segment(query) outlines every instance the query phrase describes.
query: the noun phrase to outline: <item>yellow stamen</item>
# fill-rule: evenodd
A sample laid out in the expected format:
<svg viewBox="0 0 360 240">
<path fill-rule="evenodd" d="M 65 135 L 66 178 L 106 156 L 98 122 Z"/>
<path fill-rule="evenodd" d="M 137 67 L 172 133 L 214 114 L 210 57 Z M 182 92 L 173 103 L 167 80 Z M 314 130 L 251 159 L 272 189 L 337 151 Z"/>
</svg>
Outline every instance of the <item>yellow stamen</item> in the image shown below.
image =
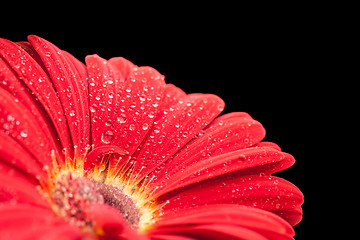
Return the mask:
<svg viewBox="0 0 360 240">
<path fill-rule="evenodd" d="M 152 198 L 152 194 L 159 188 L 155 187 L 149 188 L 155 177 L 147 175 L 139 180 L 138 178 L 142 172 L 147 167 L 143 166 L 136 174 L 134 171 L 135 167 L 135 163 L 129 164 L 132 158 L 128 156 L 126 161 L 121 161 L 123 156 L 120 156 L 113 167 L 110 166 L 111 155 L 107 154 L 102 155 L 100 160 L 91 171 L 85 173 L 84 168 L 84 163 L 88 152 L 93 146 L 88 145 L 85 150 L 85 156 L 76 156 L 78 149 L 74 147 L 74 159 L 69 157 L 67 149 L 63 150 L 64 157 L 65 161 L 62 163 L 57 157 L 55 151 L 51 151 L 50 156 L 52 160 L 52 169 L 48 166 L 44 166 L 44 170 L 47 172 L 49 179 L 47 182 L 41 181 L 40 184 L 41 191 L 49 200 L 50 205 L 59 216 L 66 218 L 63 209 L 62 211 L 57 203 L 59 196 L 54 200 L 53 192 L 59 188 L 59 184 L 70 191 L 75 190 L 71 183 L 63 179 L 92 179 L 100 183 L 114 187 L 121 191 L 133 201 L 139 214 L 138 232 L 143 232 L 150 228 L 153 223 L 161 216 L 161 209 L 168 203 L 166 202 L 159 204 Z M 78 223 L 85 224 L 84 230 L 89 231 L 89 223 Z M 74 209 L 69 212 L 71 213 L 82 210 Z M 70 197 L 66 193 L 63 197 Z M 94 232 L 98 232 L 98 230 L 93 229 Z"/>
</svg>

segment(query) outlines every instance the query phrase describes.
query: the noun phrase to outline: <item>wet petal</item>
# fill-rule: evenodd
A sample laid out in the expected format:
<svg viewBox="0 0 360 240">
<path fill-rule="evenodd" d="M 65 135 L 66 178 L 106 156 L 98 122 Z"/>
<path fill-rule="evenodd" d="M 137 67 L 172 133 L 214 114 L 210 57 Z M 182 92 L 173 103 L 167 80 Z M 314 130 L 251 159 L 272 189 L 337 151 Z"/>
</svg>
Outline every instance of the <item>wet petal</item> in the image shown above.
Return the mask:
<svg viewBox="0 0 360 240">
<path fill-rule="evenodd" d="M 95 232 L 99 235 L 104 235 L 108 238 L 123 239 L 142 239 L 137 232 L 130 227 L 123 215 L 119 211 L 112 207 L 108 205 L 100 204 L 88 204 L 85 210 L 86 217 L 94 222 L 93 223 Z"/>
<path fill-rule="evenodd" d="M 203 160 L 195 162 L 193 164 L 181 169 L 169 176 L 164 181 L 160 182 L 160 186 L 154 194 L 156 196 L 191 184 L 210 179 L 223 175 L 225 177 L 230 173 L 234 173 L 235 176 L 246 175 L 260 174 L 264 175 L 273 173 L 289 167 L 294 164 L 295 160 L 291 155 L 268 147 L 249 148 L 242 149 Z"/>
<path fill-rule="evenodd" d="M 178 210 L 191 208 L 197 206 L 201 206 L 220 203 L 225 204 L 237 204 L 259 208 L 270 211 L 286 210 L 290 210 L 300 207 L 303 202 L 303 196 L 300 190 L 295 186 L 289 182 L 280 178 L 271 176 L 253 176 L 222 178 L 213 179 L 195 184 L 183 189 L 179 189 L 179 193 L 174 192 L 174 196 L 169 199 L 169 203 L 165 207 L 166 210 L 176 209 Z M 170 197 L 168 194 L 166 198 Z"/>
<path fill-rule="evenodd" d="M 236 239 L 290 239 L 294 236 L 294 232 L 289 224 L 276 215 L 269 212 L 258 209 L 243 206 L 229 205 L 212 205 L 211 208 L 207 206 L 199 207 L 173 214 L 164 215 L 162 219 L 157 223 L 155 228 L 151 231 L 151 234 L 175 234 L 193 237 L 202 236 L 208 236 L 210 239 L 215 237 L 217 239 L 227 238 Z"/>
<path fill-rule="evenodd" d="M 11 68 L 23 82 L 34 94 L 46 111 L 55 127 L 63 147 L 68 149 L 70 155 L 72 148 L 70 135 L 67 123 L 61 103 L 53 87 L 53 84 L 43 69 L 29 54 L 16 44 L 10 41 L 4 39 L 0 39 L 0 55 L 2 58 Z"/>
<path fill-rule="evenodd" d="M 32 114 L 39 124 L 44 132 L 44 134 L 47 138 L 47 140 L 52 146 L 58 156 L 61 151 L 61 146 L 60 142 L 56 140 L 58 137 L 56 132 L 52 123 L 48 118 L 47 114 L 41 105 L 33 96 L 30 91 L 26 86 L 17 76 L 9 66 L 0 58 L 0 87 L 10 93 L 14 97 L 14 101 L 23 104 L 26 109 Z"/>
<path fill-rule="evenodd" d="M 137 66 L 128 60 L 122 57 L 115 57 L 110 59 L 109 58 L 109 63 L 116 68 L 120 72 L 124 79 L 128 79 L 129 76 L 131 72 L 132 72 L 138 68 L 138 66 Z"/>
<path fill-rule="evenodd" d="M 246 113 L 233 113 L 229 114 L 226 114 L 214 120 L 206 129 L 202 131 L 170 159 L 167 161 L 158 169 L 151 174 L 157 177 L 153 179 L 154 183 L 167 181 L 167 179 L 171 179 L 173 174 L 182 173 L 188 170 L 193 164 L 197 164 L 203 160 L 240 149 L 246 148 L 256 144 L 263 139 L 265 135 L 265 131 L 261 124 L 253 119 Z M 159 185 L 164 186 L 161 182 Z"/>
<path fill-rule="evenodd" d="M 31 35 L 28 38 L 30 42 L 41 58 L 49 74 L 57 92 L 64 110 L 66 118 L 71 135 L 72 142 L 74 147 L 79 149 L 78 154 L 85 154 L 85 146 L 89 144 L 89 115 L 88 96 L 82 93 L 86 92 L 87 85 L 79 73 L 73 62 L 69 56 L 69 53 L 64 55 L 62 51 L 54 45 L 47 41 L 39 37 Z"/>
<path fill-rule="evenodd" d="M 1 171 L 0 176 L 0 202 L 9 202 L 13 204 L 16 203 L 26 203 L 38 206 L 48 207 L 48 203 L 42 198 L 37 189 L 37 185 L 32 182 L 27 180 L 24 178 L 19 178 L 11 177 L 7 174 Z"/>
<path fill-rule="evenodd" d="M 0 235 L 5 239 L 11 239 L 15 240 L 20 239 L 36 239 L 40 240 L 57 239 L 79 239 L 85 236 L 79 229 L 70 225 L 54 215 L 52 211 L 48 209 L 22 204 L 10 205 L 12 204 L 2 204 L 0 207 Z"/>
<path fill-rule="evenodd" d="M 115 130 L 116 136 L 113 142 L 122 147 L 128 151 L 130 155 L 133 154 L 153 125 L 160 103 L 165 86 L 164 77 L 154 69 L 149 67 L 140 67 L 130 73 L 120 94 L 120 104 L 121 106 L 117 115 Z"/>
<path fill-rule="evenodd" d="M 163 93 L 165 85 L 164 79 L 162 75 L 154 69 L 149 67 L 140 67 L 130 73 L 119 94 L 119 105 L 120 107 L 114 123 L 114 137 L 113 144 L 117 145 L 129 152 L 129 156 L 132 156 L 137 149 L 144 140 L 152 128 L 161 103 Z M 124 158 L 120 163 L 115 162 L 110 165 L 120 167 L 124 165 L 128 159 Z M 125 170 L 128 168 L 122 168 Z"/>
<path fill-rule="evenodd" d="M 157 114 L 155 119 L 156 121 L 160 120 L 163 116 L 163 115 L 168 113 L 173 105 L 175 105 L 181 100 L 185 98 L 187 94 L 179 88 L 172 84 L 166 84 L 164 91 L 163 97 L 161 103 L 159 107 L 159 110 Z"/>
<path fill-rule="evenodd" d="M 297 208 L 282 210 L 273 210 L 272 212 L 278 215 L 284 219 L 289 222 L 290 225 L 294 226 L 298 224 L 302 219 L 303 213 L 303 211 L 301 207 L 295 207 Z"/>
<path fill-rule="evenodd" d="M 118 93 L 124 80 L 121 74 L 116 68 L 112 68 L 110 64 L 105 60 L 96 55 L 86 56 L 86 64 L 89 77 L 90 103 L 92 142 L 96 147 L 113 143 L 114 137 L 114 123 L 118 107 L 118 102 L 119 100 Z"/>
<path fill-rule="evenodd" d="M 0 132 L 0 161 L 2 161 L 8 165 L 21 170 L 25 173 L 31 175 L 34 179 L 39 178 L 44 180 L 46 176 L 42 168 L 41 164 L 35 159 L 18 143 L 8 135 L 4 132 Z"/>
<path fill-rule="evenodd" d="M 276 144 L 272 142 L 265 141 L 261 142 L 260 142 L 253 147 L 270 147 L 275 149 L 276 150 L 281 151 L 281 148 Z"/>
<path fill-rule="evenodd" d="M 179 150 L 194 137 L 197 133 L 208 125 L 223 109 L 224 103 L 220 98 L 215 95 L 209 94 L 188 94 L 185 98 L 169 108 L 167 114 L 165 114 L 155 123 L 142 147 L 136 160 L 135 168 L 133 174 L 136 178 L 135 180 L 141 179 L 159 166 Z"/>
<path fill-rule="evenodd" d="M 10 136 L 36 158 L 40 162 L 44 165 L 51 166 L 52 162 L 51 155 L 52 150 L 56 147 L 52 145 L 52 141 L 49 141 L 42 128 L 42 127 L 34 116 L 22 103 L 15 101 L 15 98 L 6 91 L 0 88 L 0 131 Z"/>
</svg>

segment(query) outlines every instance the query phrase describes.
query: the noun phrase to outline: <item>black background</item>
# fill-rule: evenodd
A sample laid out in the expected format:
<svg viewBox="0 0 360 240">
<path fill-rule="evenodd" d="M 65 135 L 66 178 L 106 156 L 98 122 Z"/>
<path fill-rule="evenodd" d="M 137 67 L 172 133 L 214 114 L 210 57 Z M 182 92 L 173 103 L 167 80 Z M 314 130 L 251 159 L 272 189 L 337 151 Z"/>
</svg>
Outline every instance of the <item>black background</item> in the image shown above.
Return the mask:
<svg viewBox="0 0 360 240">
<path fill-rule="evenodd" d="M 92 20 L 64 21 L 55 25 L 48 25 L 40 20 L 24 21 L 20 27 L 0 30 L 0 37 L 15 41 L 24 41 L 29 34 L 35 34 L 48 40 L 60 48 L 69 52 L 83 62 L 86 55 L 95 54 L 107 59 L 121 55 L 140 66 L 152 66 L 165 75 L 166 82 L 173 83 L 189 93 L 196 92 L 213 93 L 224 99 L 226 106 L 224 112 L 242 111 L 247 112 L 255 119 L 261 122 L 267 131 L 265 140 L 275 142 L 285 151 L 293 155 L 297 161 L 293 167 L 276 174 L 290 181 L 300 188 L 305 196 L 304 219 L 295 229 L 297 239 L 305 239 L 305 228 L 310 232 L 311 208 L 306 202 L 311 187 L 309 183 L 314 172 L 310 166 L 317 160 L 314 154 L 322 122 L 317 118 L 323 110 L 323 100 L 316 97 L 322 90 L 321 72 L 319 68 L 321 56 L 321 45 L 318 38 L 320 29 L 305 21 L 306 17 L 292 18 L 290 13 L 285 16 L 269 16 L 262 18 L 255 16 L 245 17 L 229 16 L 224 18 L 214 15 L 205 19 L 194 16 L 188 21 L 182 21 L 189 18 L 186 14 L 179 16 L 179 21 L 168 21 L 167 15 L 155 21 L 146 21 L 136 22 L 122 19 L 109 21 L 105 18 Z"/>
</svg>

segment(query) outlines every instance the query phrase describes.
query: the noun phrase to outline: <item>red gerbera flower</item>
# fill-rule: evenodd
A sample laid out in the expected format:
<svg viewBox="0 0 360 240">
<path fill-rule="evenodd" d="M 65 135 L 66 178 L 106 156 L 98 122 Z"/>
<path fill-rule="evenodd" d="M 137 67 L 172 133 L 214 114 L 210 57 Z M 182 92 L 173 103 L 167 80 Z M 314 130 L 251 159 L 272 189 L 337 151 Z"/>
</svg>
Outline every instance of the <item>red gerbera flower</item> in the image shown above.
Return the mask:
<svg viewBox="0 0 360 240">
<path fill-rule="evenodd" d="M 187 94 L 172 84 L 166 84 L 162 75 L 151 67 L 139 67 L 121 57 L 105 60 L 96 55 L 87 56 L 84 64 L 47 41 L 36 36 L 29 36 L 29 42 L 14 43 L 3 38 L 0 42 L 0 239 L 197 239 L 292 239 L 294 232 L 292 227 L 302 219 L 303 194 L 294 185 L 271 174 L 292 166 L 295 161 L 292 156 L 281 151 L 275 143 L 261 142 L 266 133 L 262 125 L 243 112 L 230 113 L 217 117 L 225 107 L 220 97 L 210 94 Z"/>
</svg>

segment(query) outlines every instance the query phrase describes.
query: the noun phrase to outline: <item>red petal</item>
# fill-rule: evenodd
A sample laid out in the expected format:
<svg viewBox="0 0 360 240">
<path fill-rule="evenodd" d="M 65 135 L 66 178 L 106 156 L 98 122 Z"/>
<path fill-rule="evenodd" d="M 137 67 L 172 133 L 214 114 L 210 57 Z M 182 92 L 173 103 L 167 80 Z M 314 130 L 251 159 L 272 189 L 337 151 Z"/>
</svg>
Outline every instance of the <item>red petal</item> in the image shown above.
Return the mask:
<svg viewBox="0 0 360 240">
<path fill-rule="evenodd" d="M 76 78 L 76 80 L 79 84 L 81 90 L 79 94 L 81 95 L 81 99 L 88 99 L 89 90 L 88 81 L 88 75 L 86 66 L 81 62 L 69 53 L 65 51 L 59 50 L 66 59 L 68 63 L 72 65 L 72 67 L 71 67 L 75 74 Z"/>
<path fill-rule="evenodd" d="M 271 142 L 263 141 L 265 142 L 261 142 L 255 145 L 254 147 L 270 147 L 275 149 L 276 150 L 281 151 L 281 148 L 276 144 Z"/>
<path fill-rule="evenodd" d="M 71 68 L 75 73 L 75 78 L 78 83 L 79 88 L 80 86 L 79 93 L 82 104 L 84 105 L 82 109 L 83 113 L 82 113 L 85 118 L 83 124 L 84 129 L 81 133 L 83 134 L 82 138 L 86 138 L 86 140 L 82 139 L 84 140 L 81 141 L 90 143 L 90 123 L 89 100 L 89 86 L 87 69 L 85 65 L 70 54 L 65 51 L 61 51 L 62 55 L 66 58 L 68 63 L 73 66 Z M 83 151 L 85 149 L 83 149 L 79 151 Z"/>
<path fill-rule="evenodd" d="M 9 165 L 21 170 L 25 173 L 30 174 L 35 180 L 36 178 L 45 179 L 46 175 L 38 161 L 31 156 L 24 148 L 8 135 L 0 131 L 0 161 L 6 162 Z"/>
<path fill-rule="evenodd" d="M 163 115 L 168 113 L 171 110 L 169 110 L 172 106 L 177 104 L 178 102 L 186 97 L 186 93 L 179 88 L 172 84 L 166 84 L 164 91 L 164 96 L 159 107 L 160 107 L 157 115 L 155 121 L 156 121 L 160 120 L 163 116 Z"/>
<path fill-rule="evenodd" d="M 27 37 L 41 58 L 48 72 L 60 98 L 62 106 L 63 107 L 71 135 L 72 140 L 74 147 L 77 146 L 79 154 L 84 154 L 86 150 L 86 147 L 89 143 L 89 116 L 88 95 L 83 94 L 86 90 L 87 85 L 82 77 L 81 78 L 77 69 L 74 65 L 73 61 L 69 61 L 69 54 L 64 55 L 62 51 L 54 45 L 43 39 L 33 35 Z"/>
<path fill-rule="evenodd" d="M 289 210 L 300 207 L 303 202 L 303 196 L 300 190 L 292 184 L 280 178 L 269 176 L 243 176 L 245 177 L 231 178 L 223 178 L 213 179 L 195 184 L 185 188 L 182 192 L 171 198 L 169 204 L 165 205 L 165 209 L 185 209 L 209 204 L 222 203 L 226 203 L 237 204 L 256 207 L 270 211 Z"/>
<path fill-rule="evenodd" d="M 32 45 L 28 42 L 23 41 L 21 42 L 16 42 L 17 46 L 18 45 L 28 53 L 42 68 L 45 71 L 43 72 L 47 72 L 46 68 L 43 63 L 40 57 Z"/>
<path fill-rule="evenodd" d="M 151 232 L 151 234 L 177 233 L 182 235 L 195 237 L 199 235 L 204 236 L 215 237 L 211 234 L 216 234 L 216 237 L 228 239 L 227 237 L 238 239 L 253 239 L 254 236 L 260 239 L 260 235 L 267 239 L 292 239 L 294 232 L 289 224 L 276 215 L 269 212 L 258 209 L 243 206 L 229 205 L 213 205 L 194 208 L 187 211 L 183 211 L 176 214 L 166 213 L 161 220 L 156 223 L 156 227 Z"/>
<path fill-rule="evenodd" d="M 193 138 L 196 134 L 210 123 L 223 109 L 224 103 L 220 98 L 215 95 L 209 94 L 189 94 L 185 99 L 181 100 L 175 105 L 169 108 L 168 112 L 159 119 L 149 133 L 149 135 L 143 145 L 138 156 L 133 174 L 137 178 L 134 180 L 139 180 L 148 174 L 174 154 Z"/>
<path fill-rule="evenodd" d="M 124 79 L 128 79 L 130 73 L 137 69 L 136 68 L 138 67 L 128 60 L 122 57 L 116 57 L 109 59 L 109 61 L 108 62 L 113 66 L 119 70 Z"/>
<path fill-rule="evenodd" d="M 71 150 L 71 141 L 67 124 L 61 104 L 54 89 L 51 81 L 40 65 L 25 51 L 20 47 L 14 43 L 4 39 L 0 39 L 0 55 L 3 59 L 26 85 L 34 94 L 43 106 L 50 117 L 57 131 L 59 137 L 63 146 Z"/>
<path fill-rule="evenodd" d="M 16 102 L 15 98 L 6 91 L 0 88 L 0 130 L 12 137 L 15 140 L 44 165 L 51 166 L 52 162 L 51 155 L 51 151 L 55 149 L 48 137 L 43 131 L 42 127 L 32 113 L 20 102 Z"/>
<path fill-rule="evenodd" d="M 123 86 L 120 98 L 120 103 L 121 105 L 115 127 L 115 136 L 114 143 L 117 145 L 122 147 L 128 151 L 130 155 L 133 154 L 151 128 L 156 117 L 165 85 L 164 78 L 161 74 L 154 69 L 149 67 L 141 67 L 131 72 Z"/>
<path fill-rule="evenodd" d="M 87 156 L 85 161 L 84 168 L 85 171 L 88 171 L 94 168 L 94 166 L 100 162 L 102 157 L 106 154 L 117 154 L 121 156 L 124 156 L 128 154 L 128 152 L 124 150 L 117 146 L 113 145 L 105 145 L 103 146 L 97 147 L 92 150 Z M 114 169 L 111 170 L 115 171 Z"/>
<path fill-rule="evenodd" d="M 90 103 L 91 118 L 92 142 L 95 147 L 108 144 L 111 144 L 114 139 L 114 122 L 118 106 L 118 94 L 121 84 L 124 80 L 120 72 L 116 69 L 111 67 L 105 59 L 103 59 L 96 55 L 86 56 L 86 64 L 89 77 Z"/>
<path fill-rule="evenodd" d="M 14 101 L 22 103 L 31 113 L 37 121 L 42 128 L 47 139 L 52 146 L 52 147 L 58 154 L 61 150 L 60 143 L 54 139 L 58 139 L 57 134 L 54 129 L 53 125 L 49 119 L 45 111 L 39 103 L 39 102 L 34 99 L 29 89 L 25 86 L 23 82 L 19 80 L 15 73 L 10 68 L 1 58 L 0 60 L 0 87 L 9 92 L 14 97 Z"/>
<path fill-rule="evenodd" d="M 114 123 L 114 135 L 113 144 L 119 146 L 129 152 L 130 157 L 143 141 L 152 127 L 160 105 L 165 85 L 163 76 L 153 68 L 147 67 L 140 67 L 131 72 L 123 85 L 119 94 L 119 103 L 120 107 Z M 120 167 L 129 159 L 123 159 L 122 164 L 111 163 Z"/>
<path fill-rule="evenodd" d="M 303 211 L 301 207 L 297 207 L 297 208 L 286 210 L 276 210 L 271 212 L 273 212 L 281 217 L 287 221 L 293 226 L 297 225 L 302 219 L 303 213 Z"/>
<path fill-rule="evenodd" d="M 289 167 L 294 164 L 295 160 L 292 156 L 286 153 L 278 151 L 272 148 L 266 147 L 252 148 L 243 149 L 213 157 L 200 161 L 194 161 L 191 166 L 186 166 L 174 172 L 169 167 L 171 175 L 166 175 L 163 181 L 157 185 L 164 186 L 157 189 L 159 189 L 153 196 L 157 196 L 188 185 L 205 180 L 230 173 L 235 172 L 237 176 L 241 175 L 264 174 L 270 174 Z"/>
<path fill-rule="evenodd" d="M 198 239 L 219 240 L 232 240 L 236 239 L 241 240 L 267 240 L 269 239 L 260 234 L 255 231 L 245 228 L 239 226 L 235 226 L 220 224 L 204 224 L 200 225 L 180 226 L 171 228 L 167 228 L 164 232 L 166 233 L 170 232 L 176 234 L 188 236 L 193 237 L 189 239 Z M 279 240 L 278 238 L 275 240 Z"/>
<path fill-rule="evenodd" d="M 186 236 L 176 235 L 176 233 L 172 233 L 174 234 L 153 234 L 151 235 L 151 239 L 156 240 L 196 240 L 196 238 Z"/>
<path fill-rule="evenodd" d="M 246 113 L 230 113 L 222 116 L 216 119 L 203 131 L 193 139 L 172 158 L 163 164 L 160 169 L 154 171 L 153 175 L 158 176 L 152 181 L 168 181 L 167 179 L 172 178 L 172 175 L 182 172 L 187 171 L 187 168 L 193 164 L 197 164 L 203 160 L 236 150 L 252 146 L 262 140 L 265 135 L 265 131 L 261 124 L 253 119 Z"/>
<path fill-rule="evenodd" d="M 27 203 L 35 205 L 47 207 L 48 203 L 42 198 L 37 189 L 37 185 L 29 181 L 24 178 L 18 178 L 12 177 L 4 173 L 0 173 L 0 202 L 21 203 Z"/>
<path fill-rule="evenodd" d="M 116 209 L 108 205 L 102 204 L 88 204 L 85 210 L 86 217 L 93 222 L 93 227 L 96 233 L 100 235 L 103 235 L 110 239 L 112 237 L 118 239 L 141 239 L 137 232 L 132 229 L 126 221 L 123 215 Z"/>
<path fill-rule="evenodd" d="M 34 240 L 32 239 L 41 240 L 57 240 L 61 239 L 65 240 L 69 240 L 92 239 L 96 239 L 92 234 L 83 232 L 78 228 L 74 226 L 68 224 L 64 222 L 48 226 L 44 225 L 28 229 L 23 230 L 11 239 L 14 240 L 18 239 L 25 240 Z"/>
<path fill-rule="evenodd" d="M 8 204 L 0 205 L 0 236 L 4 239 L 14 239 L 12 240 L 21 239 L 36 239 L 40 240 L 55 239 L 79 239 L 84 235 L 78 228 L 70 226 L 59 218 L 55 216 L 51 210 L 23 204 L 18 204 L 14 205 Z"/>
</svg>

